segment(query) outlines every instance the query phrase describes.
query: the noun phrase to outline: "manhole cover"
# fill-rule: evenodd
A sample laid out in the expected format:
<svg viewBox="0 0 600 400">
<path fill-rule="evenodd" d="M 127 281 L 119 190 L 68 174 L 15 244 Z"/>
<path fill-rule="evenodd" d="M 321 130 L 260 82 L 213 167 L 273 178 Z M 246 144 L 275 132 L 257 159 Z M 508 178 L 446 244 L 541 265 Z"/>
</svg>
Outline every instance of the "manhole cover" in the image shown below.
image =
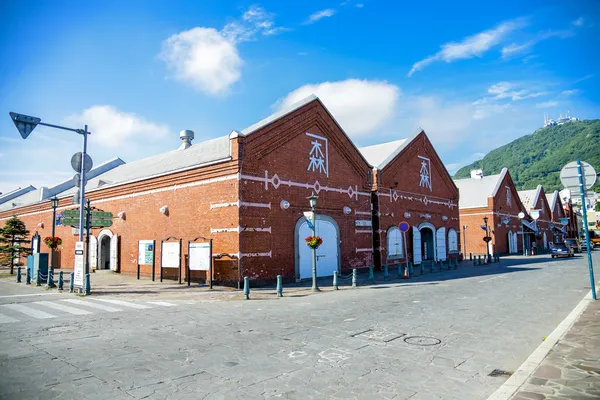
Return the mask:
<svg viewBox="0 0 600 400">
<path fill-rule="evenodd" d="M 488 376 L 495 377 L 501 376 L 506 377 L 510 377 L 512 374 L 512 372 L 510 372 L 498 369 L 496 369 L 492 371 Z"/>
<path fill-rule="evenodd" d="M 412 337 L 407 337 L 403 340 L 409 344 L 421 346 L 430 346 L 439 345 L 442 341 L 438 339 L 433 337 L 419 336 L 410 336 Z"/>
<path fill-rule="evenodd" d="M 60 326 L 58 327 L 53 327 L 48 329 L 49 332 L 67 332 L 72 331 L 77 329 L 76 327 L 70 326 Z"/>
</svg>

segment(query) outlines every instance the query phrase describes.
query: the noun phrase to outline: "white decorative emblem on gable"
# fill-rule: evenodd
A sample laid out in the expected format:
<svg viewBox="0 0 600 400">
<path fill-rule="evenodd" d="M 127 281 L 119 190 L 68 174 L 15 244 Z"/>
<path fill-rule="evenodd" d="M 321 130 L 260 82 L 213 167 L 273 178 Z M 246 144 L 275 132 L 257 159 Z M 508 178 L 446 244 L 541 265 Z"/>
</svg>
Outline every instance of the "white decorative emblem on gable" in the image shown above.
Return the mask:
<svg viewBox="0 0 600 400">
<path fill-rule="evenodd" d="M 306 135 L 313 139 L 311 141 L 312 147 L 309 153 L 309 163 L 307 171 L 317 172 L 322 173 L 328 176 L 328 142 L 327 138 L 315 135 L 307 132 Z"/>
<path fill-rule="evenodd" d="M 419 186 L 422 187 L 428 188 L 432 191 L 431 168 L 430 159 L 422 156 L 418 156 L 421 160 L 420 175 L 420 179 Z"/>
<path fill-rule="evenodd" d="M 509 207 L 513 206 L 512 205 L 512 202 L 510 189 L 509 186 L 506 186 L 506 202 Z"/>
</svg>

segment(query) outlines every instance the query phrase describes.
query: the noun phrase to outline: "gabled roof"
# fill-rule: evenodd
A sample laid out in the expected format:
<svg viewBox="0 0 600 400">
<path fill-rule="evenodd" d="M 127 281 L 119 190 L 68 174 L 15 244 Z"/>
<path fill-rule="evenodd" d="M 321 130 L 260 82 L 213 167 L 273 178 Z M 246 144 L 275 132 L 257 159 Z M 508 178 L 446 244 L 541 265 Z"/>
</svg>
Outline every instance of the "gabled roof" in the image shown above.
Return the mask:
<svg viewBox="0 0 600 400">
<path fill-rule="evenodd" d="M 496 195 L 508 170 L 507 168 L 503 168 L 500 174 L 495 175 L 485 176 L 479 179 L 469 178 L 453 180 L 460 192 L 459 203 L 459 209 L 467 208 L 488 207 L 488 198 Z"/>
<path fill-rule="evenodd" d="M 279 119 L 311 102 L 318 99 L 317 95 L 312 94 L 307 97 L 293 104 L 287 108 L 281 110 L 246 128 L 237 132 L 242 135 L 246 136 L 258 130 Z"/>
<path fill-rule="evenodd" d="M 28 186 L 24 188 L 20 188 L 20 187 L 7 193 L 0 195 L 0 204 L 2 204 L 8 202 L 8 201 L 23 195 L 33 190 L 37 189 L 31 185 Z"/>
<path fill-rule="evenodd" d="M 358 149 L 362 154 L 369 164 L 376 168 L 381 169 L 394 158 L 393 155 L 400 149 L 404 148 L 408 140 L 407 138 L 398 140 L 359 148 Z"/>
<path fill-rule="evenodd" d="M 517 191 L 522 203 L 526 210 L 532 210 L 538 202 L 540 194 L 542 189 L 542 185 L 538 185 L 536 189 Z"/>
<path fill-rule="evenodd" d="M 554 212 L 557 200 L 558 200 L 559 194 L 558 190 L 556 190 L 551 194 L 546 194 L 546 198 L 550 206 L 552 212 Z"/>
</svg>

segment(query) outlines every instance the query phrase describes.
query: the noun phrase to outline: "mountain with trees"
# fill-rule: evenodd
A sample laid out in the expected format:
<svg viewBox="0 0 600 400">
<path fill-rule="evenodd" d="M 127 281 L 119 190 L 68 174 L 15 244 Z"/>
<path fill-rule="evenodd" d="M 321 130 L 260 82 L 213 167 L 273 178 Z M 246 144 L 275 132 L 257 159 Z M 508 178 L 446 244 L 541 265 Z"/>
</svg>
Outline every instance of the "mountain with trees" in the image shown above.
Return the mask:
<svg viewBox="0 0 600 400">
<path fill-rule="evenodd" d="M 518 190 L 535 189 L 538 184 L 542 184 L 546 193 L 550 193 L 563 188 L 559 176 L 561 168 L 566 164 L 579 159 L 588 162 L 600 173 L 600 120 L 575 121 L 559 125 L 545 127 L 537 130 L 533 133 L 519 138 L 510 143 L 489 152 L 484 158 L 462 168 L 458 170 L 454 176 L 455 179 L 470 177 L 470 169 L 482 169 L 485 175 L 491 175 L 498 174 L 504 167 L 508 168 Z M 600 193 L 600 183 L 596 182 L 592 189 Z"/>
</svg>

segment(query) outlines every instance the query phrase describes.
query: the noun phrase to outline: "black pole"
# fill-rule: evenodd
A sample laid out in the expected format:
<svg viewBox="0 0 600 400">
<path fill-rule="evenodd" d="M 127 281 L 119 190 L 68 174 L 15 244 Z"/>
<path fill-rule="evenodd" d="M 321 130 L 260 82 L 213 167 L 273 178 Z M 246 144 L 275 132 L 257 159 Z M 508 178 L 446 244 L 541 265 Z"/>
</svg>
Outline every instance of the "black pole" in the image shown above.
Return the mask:
<svg viewBox="0 0 600 400">
<path fill-rule="evenodd" d="M 160 282 L 164 281 L 163 280 L 163 268 L 162 264 L 163 250 L 163 245 L 164 241 L 162 239 L 161 241 L 161 255 L 160 272 Z"/>
<path fill-rule="evenodd" d="M 152 249 L 153 249 L 152 253 L 153 257 L 152 264 L 152 280 L 154 283 L 155 279 L 155 240 L 153 240 L 153 245 Z"/>
<path fill-rule="evenodd" d="M 52 237 L 54 241 L 55 234 L 56 214 L 56 205 L 54 200 L 50 200 L 52 201 L 53 214 L 52 219 Z M 51 270 L 52 275 L 54 274 L 54 270 L 55 252 L 55 248 L 54 245 L 51 249 L 50 272 Z"/>
<path fill-rule="evenodd" d="M 179 239 L 179 246 L 180 244 L 179 251 L 179 276 L 178 283 L 181 284 L 182 282 L 182 272 L 181 259 L 182 241 L 183 240 Z"/>
<path fill-rule="evenodd" d="M 209 274 L 210 279 L 209 288 L 212 289 L 213 289 L 213 266 L 212 247 L 212 239 L 209 240 L 210 251 L 210 255 Z"/>
</svg>

